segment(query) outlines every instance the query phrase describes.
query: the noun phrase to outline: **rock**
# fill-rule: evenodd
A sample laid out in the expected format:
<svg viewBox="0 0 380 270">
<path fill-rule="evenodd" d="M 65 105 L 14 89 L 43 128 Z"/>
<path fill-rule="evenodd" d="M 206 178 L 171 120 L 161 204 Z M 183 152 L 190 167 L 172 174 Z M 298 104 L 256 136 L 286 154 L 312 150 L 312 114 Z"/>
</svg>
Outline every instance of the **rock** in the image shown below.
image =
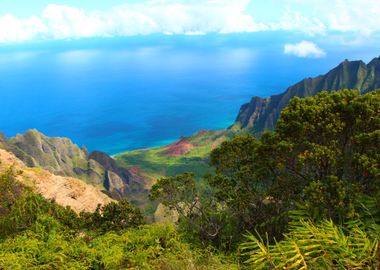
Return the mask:
<svg viewBox="0 0 380 270">
<path fill-rule="evenodd" d="M 111 197 L 119 199 L 125 196 L 129 190 L 129 186 L 123 180 L 120 176 L 115 173 L 111 171 L 107 171 L 107 175 L 106 179 L 105 184 L 104 184 L 107 190 Z"/>
<path fill-rule="evenodd" d="M 154 214 L 154 221 L 157 223 L 165 224 L 166 223 L 175 224 L 177 221 L 178 223 L 179 216 L 178 212 L 176 210 L 172 209 L 170 209 L 162 204 L 159 204 Z"/>
<path fill-rule="evenodd" d="M 98 151 L 93 151 L 89 156 L 89 161 L 93 160 L 99 164 L 105 169 L 106 173 L 106 177 L 104 185 L 107 190 L 112 197 L 117 198 L 125 197 L 131 193 L 136 191 L 135 188 L 137 185 L 137 192 L 142 191 L 144 188 L 142 183 L 140 179 L 136 177 L 128 170 L 124 168 L 118 166 L 115 160 L 111 157 L 105 153 Z M 131 188 L 131 183 L 134 189 L 133 191 Z"/>
<path fill-rule="evenodd" d="M 113 172 L 123 179 L 124 182 L 128 184 L 130 183 L 132 176 L 132 174 L 126 169 L 118 166 L 115 160 L 107 154 L 103 152 L 99 151 L 93 151 L 89 156 L 89 160 L 94 160 L 102 166 L 105 170 Z"/>
<path fill-rule="evenodd" d="M 97 185 L 104 182 L 105 177 L 105 173 L 103 168 L 95 162 L 89 162 L 84 152 L 70 140 L 66 138 L 50 138 L 41 133 L 36 130 L 29 130 L 24 134 L 19 134 L 14 138 L 10 139 L 6 144 L 6 150 L 12 152 L 28 166 L 33 167 L 38 167 L 43 168 L 53 173 L 58 175 L 76 177 L 92 184 Z"/>
<path fill-rule="evenodd" d="M 0 131 L 0 143 L 5 143 L 7 140 L 6 136 L 2 133 Z"/>
<path fill-rule="evenodd" d="M 85 146 L 81 149 L 70 140 L 66 138 L 55 137 L 57 138 L 48 137 L 36 130 L 30 130 L 23 134 L 19 134 L 14 138 L 1 144 L 2 148 L 13 153 L 29 167 L 36 167 L 45 169 L 56 175 L 74 177 L 96 186 L 102 186 L 115 198 L 125 197 L 133 192 L 145 191 L 140 178 L 134 176 L 126 169 L 118 166 L 115 160 L 105 153 L 99 151 L 95 151 L 89 155 Z"/>
<path fill-rule="evenodd" d="M 0 173 L 4 172 L 12 166 L 17 171 L 22 171 L 22 173 L 16 177 L 22 183 L 33 188 L 44 197 L 57 203 L 63 206 L 70 206 L 74 211 L 78 213 L 82 211 L 93 212 L 99 204 L 102 205 L 107 204 L 113 201 L 112 199 L 95 187 L 86 183 L 79 179 L 55 175 L 48 171 L 41 169 L 28 168 L 24 163 L 11 153 L 4 150 L 0 149 Z"/>
<path fill-rule="evenodd" d="M 278 95 L 274 95 L 267 98 L 253 97 L 249 103 L 243 105 L 240 110 L 235 122 L 235 126 L 239 126 L 247 129 L 256 134 L 260 134 L 265 130 L 273 130 L 281 113 L 282 109 L 286 107 L 291 99 L 296 96 L 301 97 L 306 97 L 315 95 L 319 92 L 326 90 L 330 91 L 334 90 L 351 89 L 356 89 L 364 93 L 380 88 L 380 57 L 374 59 L 367 65 L 361 61 L 351 61 L 346 60 L 326 74 L 313 78 L 307 78 L 290 87 L 283 93 Z"/>
</svg>

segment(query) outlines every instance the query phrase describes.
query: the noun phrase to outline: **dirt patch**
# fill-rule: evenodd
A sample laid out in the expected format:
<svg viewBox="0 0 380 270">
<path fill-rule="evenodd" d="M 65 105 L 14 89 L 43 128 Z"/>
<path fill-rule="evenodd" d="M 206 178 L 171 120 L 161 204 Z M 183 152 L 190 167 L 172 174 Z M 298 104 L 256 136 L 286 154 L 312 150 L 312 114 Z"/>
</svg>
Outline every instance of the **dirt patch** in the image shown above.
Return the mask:
<svg viewBox="0 0 380 270">
<path fill-rule="evenodd" d="M 95 210 L 98 204 L 104 205 L 114 201 L 94 186 L 87 184 L 81 180 L 75 178 L 58 176 L 39 168 L 31 168 L 27 167 L 18 159 L 12 154 L 4 150 L 0 150 L 0 172 L 3 172 L 12 166 L 15 171 L 21 173 L 17 178 L 22 183 L 33 188 L 44 197 L 48 199 L 53 200 L 57 203 L 63 206 L 70 206 L 74 211 L 78 213 L 82 211 L 91 212 Z"/>
<path fill-rule="evenodd" d="M 169 156 L 181 156 L 187 153 L 192 149 L 195 148 L 195 145 L 194 145 L 187 140 L 186 138 L 183 138 L 171 144 L 166 147 L 167 148 L 163 153 L 164 155 Z"/>
</svg>

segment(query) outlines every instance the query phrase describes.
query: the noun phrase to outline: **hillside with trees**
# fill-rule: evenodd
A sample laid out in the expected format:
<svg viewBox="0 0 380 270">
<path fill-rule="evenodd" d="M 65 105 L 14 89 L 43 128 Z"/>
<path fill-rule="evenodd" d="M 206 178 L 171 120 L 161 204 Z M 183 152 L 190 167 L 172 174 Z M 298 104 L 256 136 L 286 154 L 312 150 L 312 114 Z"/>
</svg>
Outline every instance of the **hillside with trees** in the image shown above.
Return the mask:
<svg viewBox="0 0 380 270">
<path fill-rule="evenodd" d="M 264 133 L 259 139 L 247 134 L 238 135 L 231 140 L 224 142 L 211 153 L 210 160 L 214 173 L 204 176 L 200 187 L 192 172 L 159 179 L 151 189 L 150 198 L 177 212 L 179 220 L 173 225 L 144 224 L 144 219 L 139 210 L 124 200 L 99 207 L 93 213 L 83 212 L 78 215 L 69 208 L 64 208 L 44 198 L 18 182 L 14 172 L 10 170 L 1 176 L 0 229 L 0 268 L 5 269 L 253 269 L 373 269 L 380 267 L 380 153 L 380 91 L 374 91 L 361 95 L 355 89 L 329 92 L 323 92 L 308 98 L 293 98 L 283 111 L 274 131 Z"/>
</svg>

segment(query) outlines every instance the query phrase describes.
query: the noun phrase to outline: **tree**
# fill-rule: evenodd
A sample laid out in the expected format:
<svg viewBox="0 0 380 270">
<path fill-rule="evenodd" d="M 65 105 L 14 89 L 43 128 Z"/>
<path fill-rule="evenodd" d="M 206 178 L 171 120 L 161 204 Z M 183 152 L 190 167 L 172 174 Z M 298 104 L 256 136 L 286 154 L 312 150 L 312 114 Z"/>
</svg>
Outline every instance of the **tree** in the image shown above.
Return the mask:
<svg viewBox="0 0 380 270">
<path fill-rule="evenodd" d="M 23 188 L 21 184 L 16 180 L 16 175 L 12 167 L 9 169 L 4 173 L 0 175 L 0 217 L 6 216 L 11 210 L 13 204 L 21 197 L 23 192 Z"/>
<path fill-rule="evenodd" d="M 201 192 L 196 186 L 194 175 L 190 173 L 186 173 L 172 177 L 160 178 L 152 188 L 150 194 L 150 199 L 159 201 L 164 205 L 171 209 L 175 209 L 179 216 L 179 224 L 182 230 L 186 231 L 190 237 L 195 236 L 203 242 L 212 242 L 219 246 L 225 242 L 220 239 L 221 230 L 224 229 L 225 217 L 226 214 L 216 202 L 212 196 L 208 196 L 205 194 L 201 194 Z"/>
<path fill-rule="evenodd" d="M 194 209 L 193 205 L 197 196 L 197 190 L 195 185 L 194 174 L 190 173 L 186 173 L 172 177 L 160 178 L 152 188 L 149 196 L 151 200 L 158 200 L 164 205 L 176 209 L 179 214 L 183 216 L 186 215 L 186 211 L 188 212 Z M 186 207 L 188 210 L 184 211 Z"/>
<path fill-rule="evenodd" d="M 251 135 L 239 135 L 232 140 L 225 142 L 211 153 L 211 163 L 215 168 L 216 174 L 208 177 L 208 181 L 211 187 L 213 187 L 214 194 L 219 203 L 226 206 L 232 219 L 235 228 L 234 232 L 228 232 L 233 235 L 233 241 L 237 241 L 241 236 L 241 232 L 254 229 L 255 228 L 262 231 L 269 231 L 273 234 L 277 233 L 278 224 L 283 217 L 281 215 L 282 204 L 274 199 L 271 195 L 267 193 L 267 189 L 271 185 L 271 181 L 266 181 L 263 177 L 264 172 L 267 168 L 268 164 L 262 164 L 262 158 L 258 151 L 262 149 L 261 142 Z"/>
<path fill-rule="evenodd" d="M 0 176 L 0 236 L 4 236 L 21 232 L 28 229 L 35 224 L 38 219 L 42 216 L 48 216 L 54 218 L 67 228 L 73 229 L 77 229 L 79 225 L 78 215 L 70 208 L 61 206 L 44 198 L 39 194 L 35 193 L 31 188 L 24 186 L 17 180 L 17 174 L 22 174 L 22 170 L 16 173 L 12 167 Z"/>
<path fill-rule="evenodd" d="M 140 210 L 129 203 L 125 198 L 121 200 L 116 202 L 112 202 L 108 204 L 103 206 L 99 205 L 94 213 L 87 213 L 83 212 L 80 214 L 83 223 L 83 227 L 101 231 L 103 232 L 112 231 L 121 231 L 132 227 L 136 227 L 143 224 L 143 217 Z"/>
<path fill-rule="evenodd" d="M 278 199 L 295 200 L 307 205 L 309 212 L 314 214 L 314 218 L 322 217 L 329 218 L 341 222 L 356 215 L 354 205 L 361 193 L 373 196 L 379 191 L 380 177 L 380 155 L 378 150 L 380 146 L 380 91 L 371 92 L 362 96 L 356 91 L 343 90 L 330 93 L 323 92 L 313 97 L 303 99 L 294 98 L 282 113 L 274 134 L 263 137 L 261 141 L 265 144 L 272 144 L 272 156 L 266 156 L 273 172 L 270 176 L 273 180 L 274 185 L 271 189 Z"/>
<path fill-rule="evenodd" d="M 280 238 L 288 228 L 288 214 L 290 210 L 301 209 L 313 220 L 331 219 L 338 224 L 359 216 L 369 209 L 363 198 L 368 198 L 372 206 L 377 204 L 377 210 L 371 207 L 379 217 L 380 170 L 380 90 L 361 95 L 356 91 L 343 90 L 329 93 L 324 91 L 315 96 L 302 99 L 295 97 L 284 110 L 274 132 L 265 132 L 259 140 L 250 135 L 240 135 L 229 141 L 225 142 L 211 153 L 211 164 L 215 169 L 215 174 L 205 178 L 213 189 L 208 199 L 215 205 L 214 210 L 225 218 L 219 220 L 218 238 L 223 239 L 229 234 L 231 244 L 240 240 L 242 232 L 256 230 L 260 233 L 266 232 L 272 237 Z M 183 202 L 191 204 L 193 184 L 186 175 L 160 180 L 151 192 L 159 194 L 155 198 L 173 205 Z"/>
</svg>

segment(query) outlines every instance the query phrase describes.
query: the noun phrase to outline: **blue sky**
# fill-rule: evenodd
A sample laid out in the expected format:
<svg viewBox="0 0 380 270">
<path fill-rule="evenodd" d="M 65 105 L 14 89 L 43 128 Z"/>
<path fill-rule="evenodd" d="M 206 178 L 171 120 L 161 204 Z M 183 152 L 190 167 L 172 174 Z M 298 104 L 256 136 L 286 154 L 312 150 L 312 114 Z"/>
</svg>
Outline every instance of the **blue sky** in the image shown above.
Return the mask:
<svg viewBox="0 0 380 270">
<path fill-rule="evenodd" d="M 24 17 L 40 14 L 41 12 L 47 5 L 51 4 L 68 5 L 89 10 L 94 9 L 105 10 L 110 8 L 110 7 L 123 4 L 127 2 L 132 2 L 134 1 L 116 0 L 31 0 L 27 1 L 23 0 L 0 0 L 0 10 L 2 14 L 9 13 L 13 14 L 17 16 Z"/>
<path fill-rule="evenodd" d="M 27 42 L 38 40 L 59 40 L 95 37 L 99 38 L 156 34 L 177 35 L 195 35 L 243 33 L 286 31 L 303 35 L 304 39 L 292 44 L 286 44 L 284 52 L 302 57 L 324 57 L 324 51 L 314 42 L 321 39 L 344 44 L 355 44 L 359 45 L 368 42 L 377 42 L 380 31 L 380 0 L 372 0 L 250 0 L 149 0 L 141 1 L 133 0 L 38 0 L 33 1 L 17 0 L 8 1 L 0 0 L 0 44 L 9 44 Z"/>
</svg>

